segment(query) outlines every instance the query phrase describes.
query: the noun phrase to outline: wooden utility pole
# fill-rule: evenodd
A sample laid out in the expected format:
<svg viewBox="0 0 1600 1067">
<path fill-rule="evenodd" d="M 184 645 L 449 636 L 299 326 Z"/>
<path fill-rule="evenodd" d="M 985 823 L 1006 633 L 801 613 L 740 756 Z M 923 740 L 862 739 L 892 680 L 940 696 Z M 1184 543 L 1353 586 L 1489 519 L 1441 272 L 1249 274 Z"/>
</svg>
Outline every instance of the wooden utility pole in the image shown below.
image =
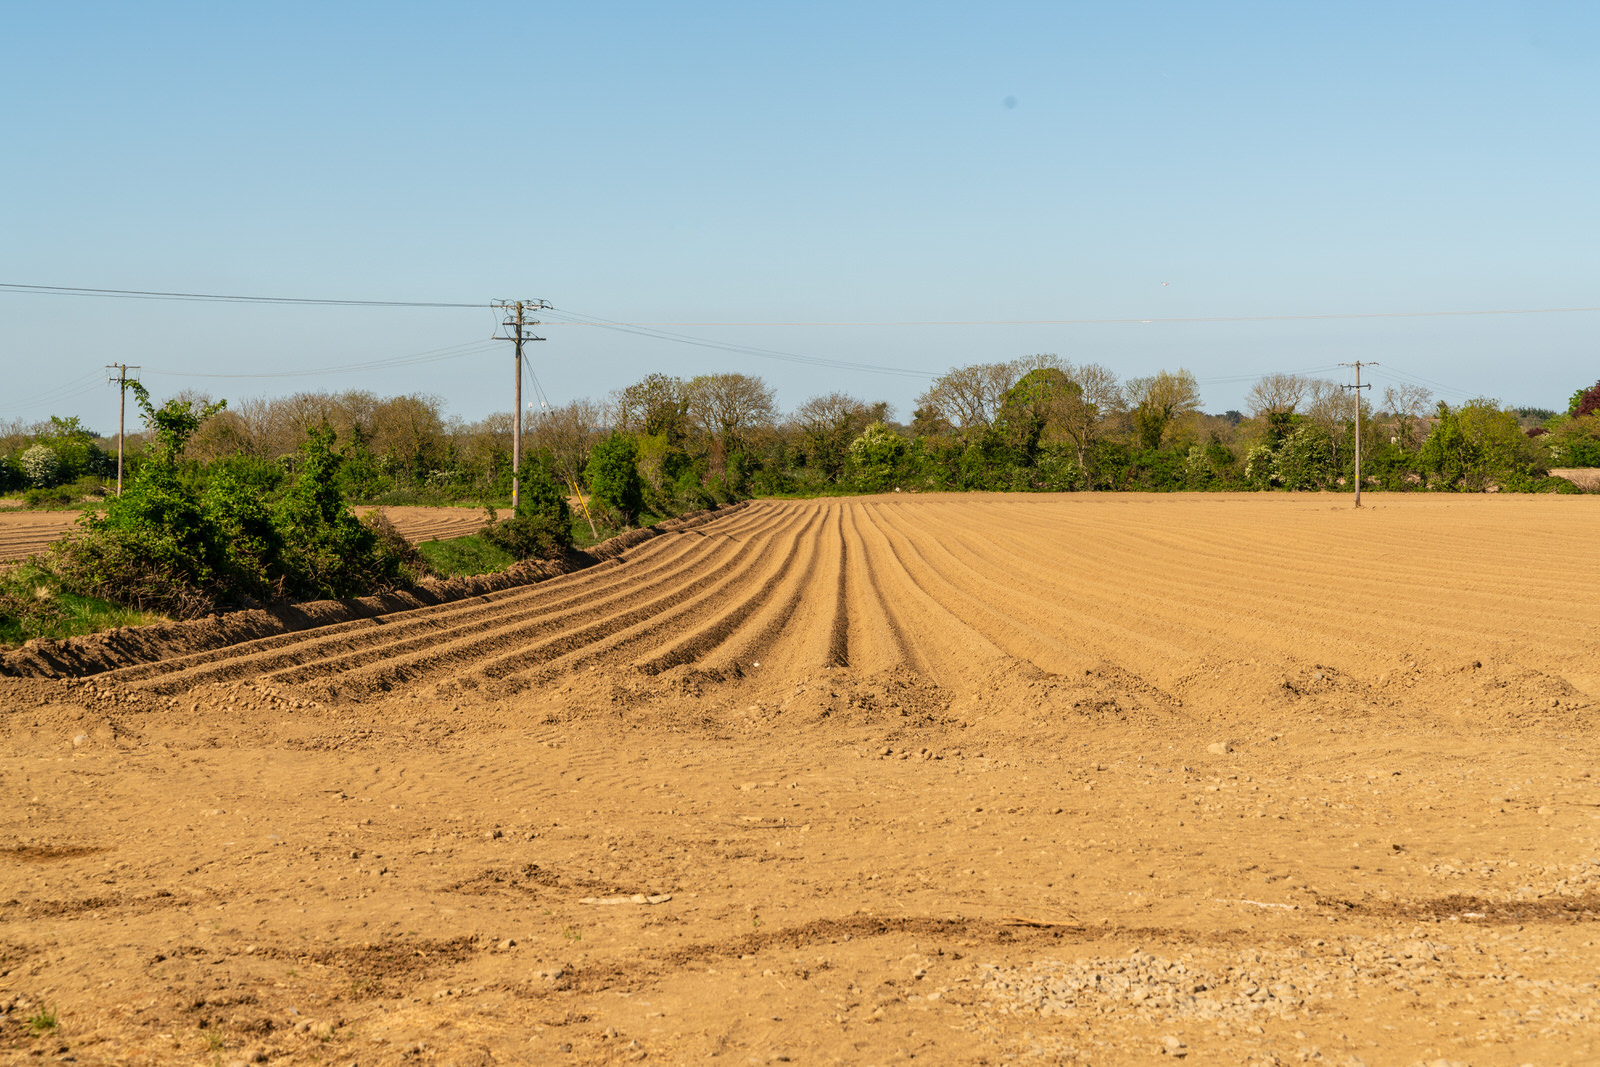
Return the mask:
<svg viewBox="0 0 1600 1067">
<path fill-rule="evenodd" d="M 513 341 L 515 354 L 514 365 L 513 443 L 512 448 L 512 510 L 514 515 L 519 503 L 522 424 L 523 416 L 521 399 L 523 347 L 525 341 L 541 341 L 545 339 L 524 332 L 525 328 L 538 325 L 537 320 L 525 319 L 525 311 L 552 307 L 548 302 L 541 300 L 519 300 L 515 301 L 497 301 L 494 306 L 513 314 L 501 324 L 514 331 L 506 339 Z"/>
<path fill-rule="evenodd" d="M 107 369 L 113 369 L 118 372 L 117 376 L 107 379 L 111 382 L 119 385 L 119 417 L 117 441 L 117 496 L 122 495 L 123 487 L 125 410 L 125 398 L 127 383 L 131 381 L 138 381 L 137 377 L 130 379 L 127 373 L 130 369 L 136 371 L 143 368 L 137 366 L 131 367 L 125 364 L 107 365 Z"/>
<path fill-rule="evenodd" d="M 1341 387 L 1353 392 L 1355 400 L 1355 446 L 1354 450 L 1355 498 L 1354 506 L 1358 509 L 1361 505 L 1361 439 L 1360 390 L 1372 388 L 1370 384 L 1363 386 L 1360 380 L 1361 367 L 1366 366 L 1375 366 L 1380 364 L 1373 362 L 1355 361 L 1351 363 L 1340 363 L 1339 365 L 1353 367 L 1355 372 L 1355 384 Z"/>
</svg>

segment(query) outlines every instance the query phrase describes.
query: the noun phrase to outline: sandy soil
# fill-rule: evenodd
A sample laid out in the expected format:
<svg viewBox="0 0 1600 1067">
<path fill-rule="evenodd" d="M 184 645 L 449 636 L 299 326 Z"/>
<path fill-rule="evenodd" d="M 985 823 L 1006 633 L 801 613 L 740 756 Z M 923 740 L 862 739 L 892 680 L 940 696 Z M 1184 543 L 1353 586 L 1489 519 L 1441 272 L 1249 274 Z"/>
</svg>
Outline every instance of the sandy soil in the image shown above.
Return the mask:
<svg viewBox="0 0 1600 1067">
<path fill-rule="evenodd" d="M 41 551 L 74 527 L 83 513 L 79 511 L 0 511 L 0 562 L 23 559 Z M 478 532 L 486 521 L 485 511 L 471 508 L 403 506 L 383 509 L 405 537 L 414 542 L 459 537 Z M 354 509 L 359 516 L 375 509 L 364 507 Z"/>
<path fill-rule="evenodd" d="M 1600 1061 L 1596 721 L 1600 713 L 1600 500 L 1590 497 L 1404 497 L 1256 496 L 1106 496 L 909 497 L 760 504 L 630 549 L 620 561 L 487 597 L 71 680 L 0 680 L 0 1007 L 0 1062 L 393 1064 L 588 1063 L 869 1063 L 1562 1064 Z"/>
<path fill-rule="evenodd" d="M 487 515 L 484 509 L 463 507 L 394 506 L 382 509 L 404 536 L 414 543 L 434 539 L 450 539 L 477 533 L 487 523 Z M 352 510 L 360 516 L 377 509 L 367 507 L 359 507 Z"/>
<path fill-rule="evenodd" d="M 78 511 L 0 511 L 0 562 L 22 559 L 44 550 L 52 542 L 58 539 L 75 526 L 82 512 Z"/>
</svg>

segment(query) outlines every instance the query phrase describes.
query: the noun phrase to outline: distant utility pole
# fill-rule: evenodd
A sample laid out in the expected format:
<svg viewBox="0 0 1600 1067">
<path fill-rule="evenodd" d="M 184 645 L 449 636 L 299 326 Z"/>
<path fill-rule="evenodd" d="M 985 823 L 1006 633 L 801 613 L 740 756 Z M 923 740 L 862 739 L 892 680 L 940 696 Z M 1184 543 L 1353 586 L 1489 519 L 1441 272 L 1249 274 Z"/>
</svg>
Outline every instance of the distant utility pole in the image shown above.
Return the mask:
<svg viewBox="0 0 1600 1067">
<path fill-rule="evenodd" d="M 496 301 L 494 306 L 511 315 L 501 324 L 515 331 L 505 338 L 514 342 L 515 358 L 514 374 L 513 435 L 512 507 L 514 514 L 519 503 L 522 419 L 523 415 L 521 398 L 523 346 L 525 341 L 541 341 L 545 339 L 524 332 L 525 328 L 538 325 L 538 321 L 525 318 L 525 311 L 551 308 L 551 304 L 542 300 L 520 300 L 516 301 Z"/>
<path fill-rule="evenodd" d="M 128 370 L 136 371 L 143 368 L 137 366 L 131 367 L 125 364 L 110 364 L 106 369 L 118 371 L 117 376 L 107 380 L 119 385 L 119 417 L 117 441 L 117 495 L 121 496 L 123 489 L 124 446 L 125 404 L 126 387 L 129 381 L 137 382 L 139 377 L 128 378 Z"/>
<path fill-rule="evenodd" d="M 1355 508 L 1361 507 L 1361 433 L 1360 410 L 1360 390 L 1372 388 L 1370 384 L 1363 386 L 1360 381 L 1361 367 L 1366 366 L 1374 366 L 1381 365 L 1374 362 L 1355 361 L 1351 363 L 1342 363 L 1338 365 L 1353 367 L 1355 372 L 1355 384 L 1341 387 L 1353 392 L 1355 400 L 1355 448 L 1354 453 L 1355 475 Z"/>
</svg>

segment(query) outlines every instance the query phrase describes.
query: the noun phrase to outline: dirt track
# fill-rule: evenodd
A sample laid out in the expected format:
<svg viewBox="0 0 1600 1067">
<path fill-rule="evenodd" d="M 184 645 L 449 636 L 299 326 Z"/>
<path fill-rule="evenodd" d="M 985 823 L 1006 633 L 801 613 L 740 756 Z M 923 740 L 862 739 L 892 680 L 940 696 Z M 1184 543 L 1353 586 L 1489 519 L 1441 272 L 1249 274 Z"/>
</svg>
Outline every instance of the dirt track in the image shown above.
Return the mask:
<svg viewBox="0 0 1600 1067">
<path fill-rule="evenodd" d="M 65 1044 L 80 1062 L 526 1063 L 877 1062 L 1260 1062 L 1543 1064 L 1598 1060 L 1595 720 L 1600 710 L 1600 503 L 1589 497 L 1374 497 L 1359 514 L 1341 496 L 928 497 L 761 504 L 630 549 L 621 560 L 519 590 L 67 682 L 0 681 L 6 806 L 0 833 L 0 1003 L 23 996 L 0 1029 L 22 1063 Z M 42 1001 L 60 1006 L 60 1029 L 31 1039 L 20 1024 Z"/>
<path fill-rule="evenodd" d="M 0 562 L 22 559 L 39 552 L 74 528 L 83 512 L 75 511 L 0 511 Z M 470 508 L 404 506 L 383 509 L 404 536 L 415 543 L 435 538 L 446 539 L 476 533 L 485 523 L 485 512 Z M 363 515 L 375 509 L 365 507 L 355 509 L 356 513 Z"/>
</svg>

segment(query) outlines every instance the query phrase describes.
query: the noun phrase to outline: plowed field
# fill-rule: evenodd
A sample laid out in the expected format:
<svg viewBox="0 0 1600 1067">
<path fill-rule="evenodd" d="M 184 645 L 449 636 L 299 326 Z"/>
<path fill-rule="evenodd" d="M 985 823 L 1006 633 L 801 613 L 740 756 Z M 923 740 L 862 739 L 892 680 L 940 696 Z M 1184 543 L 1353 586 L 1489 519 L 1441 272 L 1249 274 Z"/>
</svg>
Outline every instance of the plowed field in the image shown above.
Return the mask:
<svg viewBox="0 0 1600 1067">
<path fill-rule="evenodd" d="M 44 512 L 0 511 L 0 562 L 21 559 L 44 550 L 50 543 L 66 534 L 77 523 L 80 512 Z"/>
<path fill-rule="evenodd" d="M 23 559 L 41 551 L 73 529 L 82 513 L 77 511 L 0 511 L 0 562 Z M 460 537 L 475 533 L 485 524 L 485 512 L 471 508 L 402 506 L 382 509 L 403 535 L 415 543 L 435 538 L 446 539 Z M 376 509 L 364 507 L 355 509 L 359 515 Z"/>
<path fill-rule="evenodd" d="M 1571 1063 L 1600 1061 L 1600 878 L 1596 722 L 1600 715 L 1600 500 L 1584 497 L 1372 497 L 1359 513 L 1338 496 L 970 496 L 761 503 L 647 541 L 596 567 L 492 595 L 66 679 L 0 680 L 0 887 L 0 1063 L 71 1054 L 80 1063 L 1141 1063 Z"/>
</svg>

